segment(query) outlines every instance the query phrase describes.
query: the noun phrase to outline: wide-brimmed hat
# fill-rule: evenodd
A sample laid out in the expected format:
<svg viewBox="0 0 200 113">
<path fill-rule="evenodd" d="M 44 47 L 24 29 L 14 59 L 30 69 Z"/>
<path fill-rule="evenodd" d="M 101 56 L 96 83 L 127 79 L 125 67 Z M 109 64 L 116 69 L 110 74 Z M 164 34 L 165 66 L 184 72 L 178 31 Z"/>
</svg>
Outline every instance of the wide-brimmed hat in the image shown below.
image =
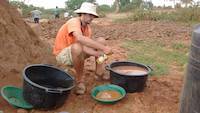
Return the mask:
<svg viewBox="0 0 200 113">
<path fill-rule="evenodd" d="M 98 17 L 98 13 L 97 15 L 96 10 L 97 6 L 95 4 L 87 2 L 83 2 L 85 3 L 82 3 L 81 7 L 78 9 L 74 11 L 74 12 L 78 14 L 83 13 L 91 14 L 97 17 Z"/>
</svg>

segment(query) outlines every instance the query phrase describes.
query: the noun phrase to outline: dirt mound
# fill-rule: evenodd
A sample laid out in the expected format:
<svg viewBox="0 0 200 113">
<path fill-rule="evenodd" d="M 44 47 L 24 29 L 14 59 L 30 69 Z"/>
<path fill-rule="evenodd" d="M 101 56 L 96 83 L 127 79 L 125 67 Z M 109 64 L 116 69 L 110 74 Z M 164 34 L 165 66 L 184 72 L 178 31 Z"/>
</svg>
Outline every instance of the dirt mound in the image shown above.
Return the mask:
<svg viewBox="0 0 200 113">
<path fill-rule="evenodd" d="M 0 3 L 0 38 L 0 62 L 1 60 L 0 67 L 0 76 L 1 82 L 0 87 L 4 85 L 16 85 L 18 86 L 22 84 L 21 80 L 21 72 L 26 65 L 34 63 L 54 63 L 52 58 L 51 51 L 47 45 L 43 43 L 42 42 L 29 26 L 23 21 L 16 9 L 11 6 L 10 6 L 8 2 L 4 0 L 1 0 Z"/>
<path fill-rule="evenodd" d="M 41 36 L 45 36 L 42 38 L 47 38 L 47 39 L 51 38 L 55 38 L 57 33 L 60 28 L 66 21 L 67 20 L 57 19 L 55 20 L 50 20 L 47 22 L 41 22 L 40 27 L 41 25 L 42 32 L 43 33 L 39 35 Z"/>
</svg>

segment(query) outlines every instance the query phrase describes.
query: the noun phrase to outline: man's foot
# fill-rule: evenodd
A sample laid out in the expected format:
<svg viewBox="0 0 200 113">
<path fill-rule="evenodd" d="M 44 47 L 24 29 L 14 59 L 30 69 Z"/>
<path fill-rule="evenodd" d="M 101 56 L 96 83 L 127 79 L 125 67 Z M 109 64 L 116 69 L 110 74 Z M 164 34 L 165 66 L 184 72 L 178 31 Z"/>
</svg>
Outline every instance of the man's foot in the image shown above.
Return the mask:
<svg viewBox="0 0 200 113">
<path fill-rule="evenodd" d="M 102 79 L 105 80 L 110 80 L 110 75 L 106 73 L 104 75 L 103 73 Z"/>
<path fill-rule="evenodd" d="M 75 92 L 77 95 L 81 95 L 85 94 L 86 90 L 86 88 L 85 84 L 81 82 L 82 83 L 78 83 L 78 85 L 76 87 Z"/>
</svg>

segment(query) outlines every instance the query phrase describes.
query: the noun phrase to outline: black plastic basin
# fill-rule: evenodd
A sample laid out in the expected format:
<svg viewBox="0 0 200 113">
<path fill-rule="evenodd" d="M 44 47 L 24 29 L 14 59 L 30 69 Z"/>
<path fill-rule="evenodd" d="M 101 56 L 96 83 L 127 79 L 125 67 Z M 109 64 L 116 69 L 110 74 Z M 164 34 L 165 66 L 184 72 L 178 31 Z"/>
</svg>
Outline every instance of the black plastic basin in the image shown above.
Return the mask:
<svg viewBox="0 0 200 113">
<path fill-rule="evenodd" d="M 23 94 L 24 98 L 26 101 L 34 106 L 34 108 L 45 108 L 49 109 L 56 108 L 62 105 L 63 105 L 69 94 L 71 89 L 74 87 L 74 78 L 67 73 L 55 67 L 47 65 L 41 64 L 33 64 L 35 65 L 30 65 L 24 68 L 23 73 L 24 80 L 23 87 Z"/>
<path fill-rule="evenodd" d="M 146 65 L 134 62 L 126 61 L 116 61 L 118 62 L 114 62 L 109 65 L 106 66 L 106 70 L 110 71 L 111 83 L 117 85 L 118 85 L 124 88 L 128 94 L 129 93 L 139 92 L 143 91 L 146 84 L 147 78 L 148 78 L 148 74 L 152 71 L 150 67 L 146 66 Z M 134 75 L 135 74 L 128 75 L 122 74 L 113 70 L 114 67 L 118 67 L 119 66 L 137 66 L 144 69 L 148 73 L 144 74 Z"/>
</svg>

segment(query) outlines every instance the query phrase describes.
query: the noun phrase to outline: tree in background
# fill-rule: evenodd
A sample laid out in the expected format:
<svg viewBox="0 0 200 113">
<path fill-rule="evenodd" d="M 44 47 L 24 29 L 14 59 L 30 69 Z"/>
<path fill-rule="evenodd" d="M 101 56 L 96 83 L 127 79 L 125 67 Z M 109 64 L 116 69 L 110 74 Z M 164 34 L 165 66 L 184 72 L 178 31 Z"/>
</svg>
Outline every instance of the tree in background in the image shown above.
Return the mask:
<svg viewBox="0 0 200 113">
<path fill-rule="evenodd" d="M 96 3 L 96 0 L 86 0 L 87 2 Z"/>
<path fill-rule="evenodd" d="M 173 2 L 174 7 L 174 9 L 176 5 L 176 1 L 181 1 L 179 0 L 168 0 Z"/>
<path fill-rule="evenodd" d="M 70 10 L 70 12 L 75 10 L 79 8 L 83 2 L 87 1 L 85 0 L 69 0 L 65 2 L 65 7 L 69 12 Z"/>
<path fill-rule="evenodd" d="M 180 2 L 181 1 L 182 4 L 185 4 L 185 7 L 187 7 L 189 3 L 190 5 L 193 1 L 194 0 L 170 0 L 168 1 L 173 1 L 174 5 L 174 8 L 176 8 L 176 4 L 179 4 L 176 2 Z"/>
<path fill-rule="evenodd" d="M 141 9 L 146 10 L 152 10 L 153 8 L 153 3 L 150 1 L 144 1 L 146 2 L 142 2 L 140 6 Z"/>
<path fill-rule="evenodd" d="M 35 8 L 40 10 L 43 11 L 44 9 L 45 8 L 37 7 L 36 7 L 32 5 L 27 5 L 23 2 L 17 1 L 9 1 L 9 5 L 10 4 L 15 7 L 18 8 L 20 7 L 22 10 L 23 15 L 24 17 L 28 17 L 30 13 L 30 11 L 34 10 Z"/>
<path fill-rule="evenodd" d="M 192 0 L 181 0 L 182 3 L 185 4 L 185 7 L 189 6 L 187 5 L 189 4 L 194 1 Z"/>
<path fill-rule="evenodd" d="M 115 11 L 116 13 L 120 11 L 127 11 L 133 9 L 140 8 L 140 7 L 143 2 L 143 0 L 115 0 L 114 3 Z"/>
<path fill-rule="evenodd" d="M 118 13 L 120 9 L 120 0 L 116 0 L 114 1 L 115 13 Z"/>
<path fill-rule="evenodd" d="M 132 0 L 132 3 L 131 3 L 134 9 L 137 8 L 139 8 L 143 2 L 143 0 Z"/>
<path fill-rule="evenodd" d="M 42 7 L 36 7 L 32 5 L 28 5 L 23 2 L 17 1 L 9 1 L 9 5 L 10 4 L 15 7 L 18 8 L 20 7 L 22 9 L 22 13 L 23 15 L 22 16 L 26 18 L 26 17 L 30 17 L 31 16 L 30 13 L 32 10 L 37 9 L 41 11 L 42 11 L 42 18 L 50 19 L 54 17 L 53 16 L 52 13 L 54 9 L 45 9 Z M 64 9 L 60 8 L 59 8 L 62 14 L 64 11 Z"/>
<path fill-rule="evenodd" d="M 79 8 L 80 8 L 81 4 L 84 2 L 89 2 L 94 3 L 97 1 L 95 0 L 69 0 L 65 2 L 65 7 L 67 11 L 71 14 L 73 13 L 73 11 Z"/>
<path fill-rule="evenodd" d="M 130 4 L 130 0 L 120 0 L 120 4 L 122 8 L 123 7 L 129 4 Z"/>
</svg>

